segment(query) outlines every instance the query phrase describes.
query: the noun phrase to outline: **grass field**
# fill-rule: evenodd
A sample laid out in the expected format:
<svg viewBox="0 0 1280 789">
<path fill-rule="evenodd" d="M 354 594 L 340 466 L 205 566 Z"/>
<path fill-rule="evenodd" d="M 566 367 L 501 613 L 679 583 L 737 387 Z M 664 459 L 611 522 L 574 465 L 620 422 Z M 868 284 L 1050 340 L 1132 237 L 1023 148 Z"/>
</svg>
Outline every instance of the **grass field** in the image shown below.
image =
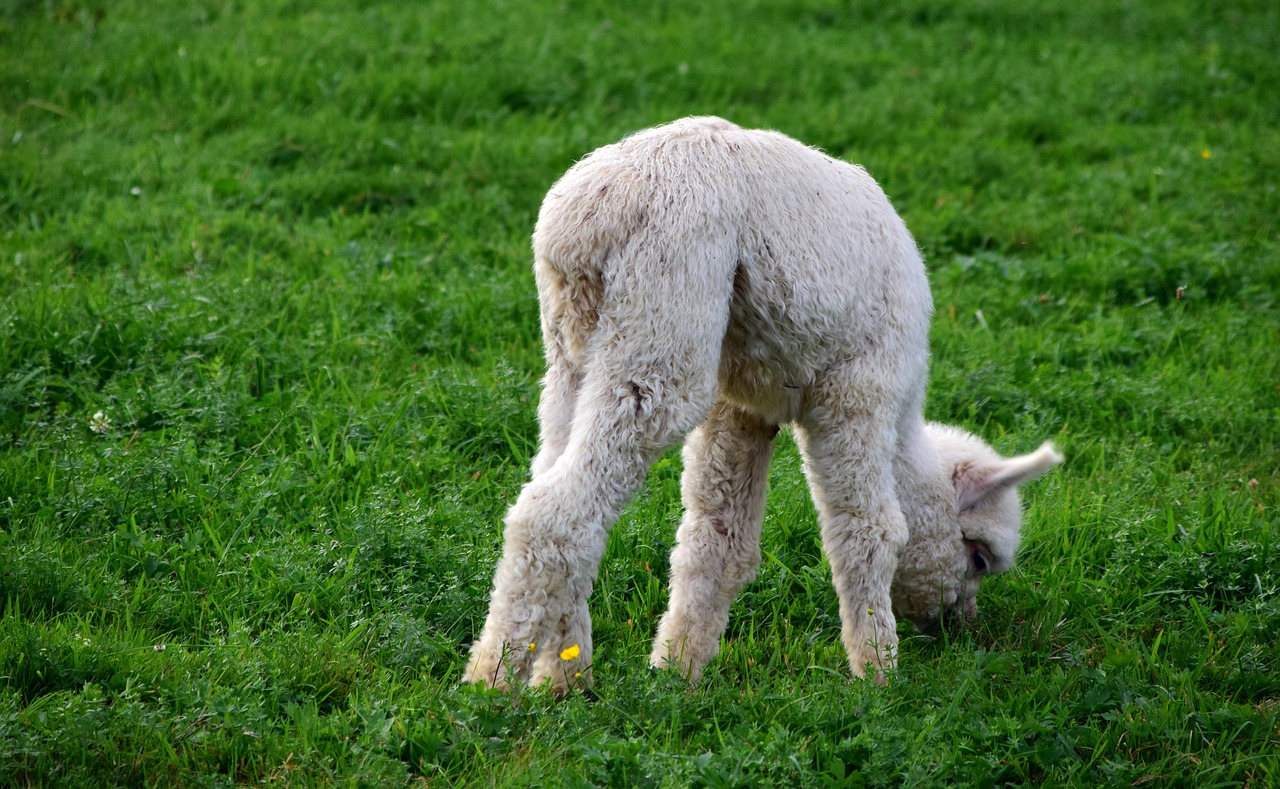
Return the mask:
<svg viewBox="0 0 1280 789">
<path fill-rule="evenodd" d="M 201 785 L 805 786 L 1058 784 L 1276 787 L 1280 782 L 1280 9 L 1273 1 L 961 0 L 599 3 L 587 0 L 360 2 L 2 0 L 0 21 L 0 786 Z M 981 619 L 933 640 L 903 633 L 901 667 L 887 689 L 848 680 L 835 600 L 794 445 L 784 433 L 773 465 L 761 573 L 735 607 L 721 652 L 698 690 L 645 668 L 650 636 L 665 605 L 667 558 L 679 512 L 679 454 L 666 455 L 615 529 L 594 596 L 596 698 L 458 689 L 466 649 L 483 619 L 503 513 L 522 485 L 534 446 L 541 355 L 528 239 L 542 194 L 577 157 L 630 131 L 695 112 L 780 130 L 868 168 L 892 198 L 927 255 L 936 304 L 929 417 L 970 427 L 1008 454 L 1054 439 L 1069 461 L 1028 490 L 1021 564 L 983 587 Z"/>
</svg>

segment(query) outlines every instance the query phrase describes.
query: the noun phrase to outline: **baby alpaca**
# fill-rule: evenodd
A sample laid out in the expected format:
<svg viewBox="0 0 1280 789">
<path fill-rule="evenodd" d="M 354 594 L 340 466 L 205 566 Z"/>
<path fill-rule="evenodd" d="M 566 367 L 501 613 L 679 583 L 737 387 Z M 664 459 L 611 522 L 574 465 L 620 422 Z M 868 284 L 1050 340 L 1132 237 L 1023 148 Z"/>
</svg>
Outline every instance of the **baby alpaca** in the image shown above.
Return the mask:
<svg viewBox="0 0 1280 789">
<path fill-rule="evenodd" d="M 686 436 L 682 493 L 685 512 L 671 559 L 671 603 L 659 626 L 651 661 L 697 681 L 706 662 L 716 654 L 732 599 L 757 572 L 770 446 L 780 424 L 791 425 L 799 443 L 839 601 L 843 639 L 853 675 L 883 677 L 896 661 L 896 616 L 927 626 L 949 609 L 973 615 L 979 577 L 1008 569 L 1020 536 L 1018 485 L 1049 470 L 1062 459 L 1048 443 L 1031 455 L 1005 460 L 967 432 L 925 423 L 922 414 L 932 302 L 921 257 L 908 231 L 876 183 L 863 171 L 774 132 L 745 130 L 718 118 L 688 118 L 633 135 L 584 157 L 551 189 L 541 208 L 533 241 L 547 368 L 538 413 L 542 435 L 530 478 L 508 515 L 486 626 L 473 645 L 464 680 L 496 685 L 549 682 L 558 690 L 591 683 L 591 626 L 587 603 L 612 523 L 660 453 Z"/>
</svg>

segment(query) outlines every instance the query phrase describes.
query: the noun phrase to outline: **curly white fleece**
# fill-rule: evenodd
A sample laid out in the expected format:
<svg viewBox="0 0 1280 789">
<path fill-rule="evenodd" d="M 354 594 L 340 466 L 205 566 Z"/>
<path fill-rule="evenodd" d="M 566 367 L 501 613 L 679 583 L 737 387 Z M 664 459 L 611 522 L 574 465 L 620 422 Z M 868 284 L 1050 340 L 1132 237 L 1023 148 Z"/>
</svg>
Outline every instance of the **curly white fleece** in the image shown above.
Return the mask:
<svg viewBox="0 0 1280 789">
<path fill-rule="evenodd" d="M 925 423 L 922 414 L 932 302 L 922 260 L 913 239 L 879 187 L 867 173 L 775 132 L 746 130 L 718 118 L 700 116 L 643 131 L 586 156 L 551 189 L 542 206 L 534 236 L 535 267 L 548 369 L 539 408 L 541 443 L 530 480 L 509 512 L 486 625 L 473 647 L 464 679 L 494 685 L 546 681 L 561 689 L 591 682 L 591 627 L 587 604 L 611 525 L 660 453 L 686 436 L 682 488 L 685 511 L 671 559 L 671 603 L 659 626 L 651 660 L 695 680 L 718 649 L 732 599 L 756 574 L 771 442 L 781 424 L 790 425 L 798 438 L 840 604 L 843 640 L 854 676 L 882 675 L 896 660 L 896 615 L 926 623 L 953 606 L 972 613 L 977 576 L 1006 569 L 1017 546 L 1020 518 L 1016 487 L 1062 460 L 1049 445 L 1023 458 L 1003 460 L 973 435 Z M 560 651 L 576 643 L 579 655 L 563 660 Z"/>
</svg>

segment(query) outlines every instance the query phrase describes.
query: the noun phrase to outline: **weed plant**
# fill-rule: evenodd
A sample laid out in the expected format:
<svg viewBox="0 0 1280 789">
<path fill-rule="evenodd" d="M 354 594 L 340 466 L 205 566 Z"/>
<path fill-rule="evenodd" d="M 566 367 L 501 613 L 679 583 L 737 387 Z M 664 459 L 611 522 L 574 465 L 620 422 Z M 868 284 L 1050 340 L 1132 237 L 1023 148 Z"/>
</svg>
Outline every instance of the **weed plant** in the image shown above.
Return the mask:
<svg viewBox="0 0 1280 789">
<path fill-rule="evenodd" d="M 41 786 L 233 784 L 664 786 L 1099 785 L 1280 785 L 1280 305 L 1280 7 L 1269 0 L 1142 2 L 1138 0 L 766 0 L 615 4 L 586 0 L 358 2 L 3 0 L 0 16 L 0 784 Z M 666 455 L 615 529 L 593 597 L 598 685 L 593 696 L 504 695 L 457 686 L 467 646 L 481 624 L 504 515 L 535 449 L 540 346 L 528 240 L 542 194 L 576 158 L 628 132 L 687 114 L 719 114 L 746 126 L 776 128 L 867 167 L 889 193 L 926 253 L 937 308 L 928 416 L 974 429 L 1009 454 L 1055 439 L 1069 462 L 1026 490 L 1025 546 L 1016 570 L 984 585 L 980 620 L 932 639 L 904 634 L 901 667 L 887 689 L 848 680 L 835 602 L 794 445 L 784 433 L 773 467 L 761 573 L 734 608 L 721 653 L 696 691 L 646 667 L 648 644 L 666 598 L 666 559 L 679 515 L 679 454 Z"/>
</svg>

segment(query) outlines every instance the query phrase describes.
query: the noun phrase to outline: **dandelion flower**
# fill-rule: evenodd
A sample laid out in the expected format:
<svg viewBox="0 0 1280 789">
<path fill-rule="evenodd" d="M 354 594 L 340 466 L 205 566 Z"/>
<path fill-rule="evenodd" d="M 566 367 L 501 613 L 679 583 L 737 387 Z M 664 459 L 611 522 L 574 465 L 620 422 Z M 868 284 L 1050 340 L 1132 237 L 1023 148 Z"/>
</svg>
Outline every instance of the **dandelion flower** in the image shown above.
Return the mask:
<svg viewBox="0 0 1280 789">
<path fill-rule="evenodd" d="M 1212 152 L 1208 149 L 1203 149 L 1201 152 L 1201 157 L 1204 159 L 1208 159 L 1212 158 Z"/>
<path fill-rule="evenodd" d="M 578 644 L 575 644 L 561 651 L 560 656 L 561 660 L 568 661 L 579 657 L 581 651 Z"/>
<path fill-rule="evenodd" d="M 531 652 L 535 651 L 536 646 L 536 642 L 530 642 L 528 646 L 528 651 Z"/>
</svg>

